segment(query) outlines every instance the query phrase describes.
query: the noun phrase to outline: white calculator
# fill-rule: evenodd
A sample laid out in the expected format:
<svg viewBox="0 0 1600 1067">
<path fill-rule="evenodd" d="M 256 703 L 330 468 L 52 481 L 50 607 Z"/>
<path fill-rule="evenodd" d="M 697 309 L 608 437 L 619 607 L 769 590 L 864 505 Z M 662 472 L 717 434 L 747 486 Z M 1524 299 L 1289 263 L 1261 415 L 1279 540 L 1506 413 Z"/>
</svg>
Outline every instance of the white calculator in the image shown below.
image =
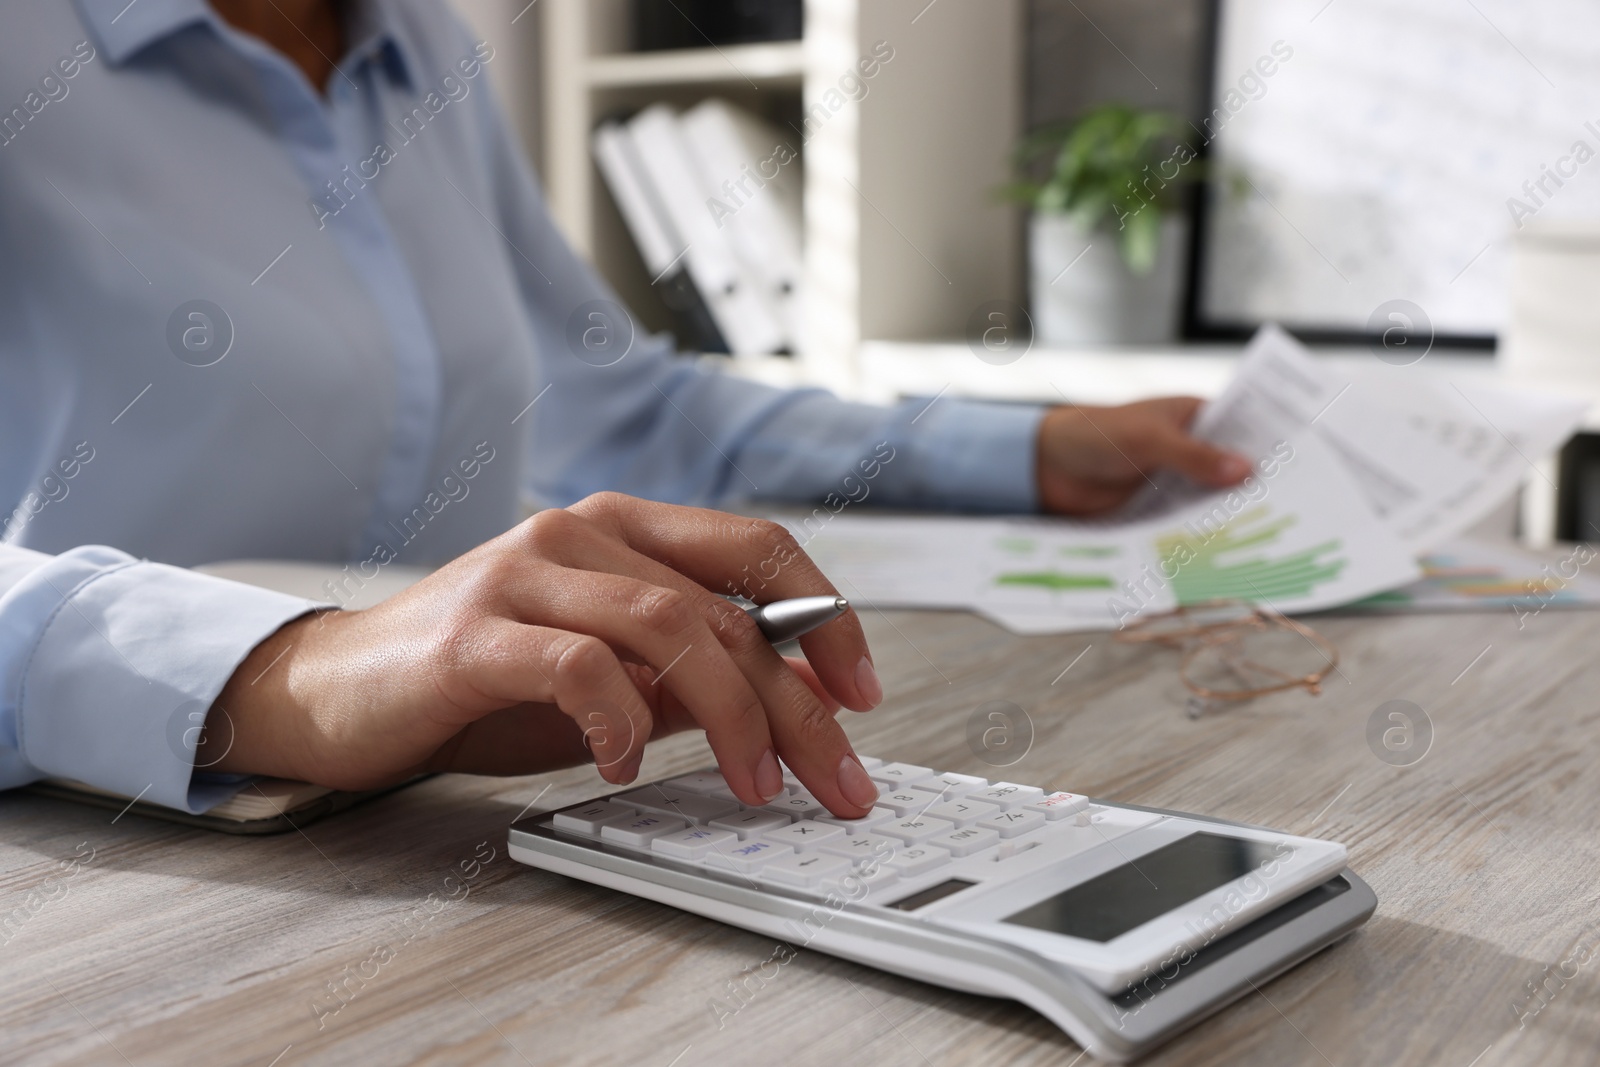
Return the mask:
<svg viewBox="0 0 1600 1067">
<path fill-rule="evenodd" d="M 1098 801 L 1074 794 L 863 757 L 882 795 L 868 816 L 850 821 L 833 816 L 787 771 L 785 792 L 763 808 L 741 804 L 715 769 L 680 776 L 518 822 L 509 831 L 509 855 L 532 866 L 627 892 L 822 952 L 953 989 L 1014 999 L 1038 1010 L 1099 1059 L 1125 1063 L 1352 931 L 1372 915 L 1377 898 L 1346 866 L 1346 849 L 1338 844 L 1190 815 Z"/>
</svg>

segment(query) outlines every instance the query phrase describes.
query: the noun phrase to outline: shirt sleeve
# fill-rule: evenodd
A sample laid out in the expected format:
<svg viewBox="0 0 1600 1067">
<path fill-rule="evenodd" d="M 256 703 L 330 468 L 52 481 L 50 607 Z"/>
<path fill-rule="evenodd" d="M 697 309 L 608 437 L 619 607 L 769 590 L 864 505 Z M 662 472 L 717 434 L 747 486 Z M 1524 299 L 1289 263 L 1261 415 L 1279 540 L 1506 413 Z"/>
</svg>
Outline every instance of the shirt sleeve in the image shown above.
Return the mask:
<svg viewBox="0 0 1600 1067">
<path fill-rule="evenodd" d="M 279 627 L 317 606 L 308 601 L 165 565 L 141 561 L 113 549 L 89 545 L 54 556 L 0 544 L 0 788 L 10 788 L 48 777 L 61 777 L 193 813 L 201 813 L 237 792 L 241 779 L 207 775 L 194 765 L 196 741 L 218 694 L 247 653 Z"/>
<path fill-rule="evenodd" d="M 1035 439 L 1043 408 L 939 399 L 885 407 L 846 402 L 824 391 L 778 389 L 727 375 L 678 356 L 670 336 L 638 334 L 613 291 L 568 245 L 547 211 L 538 185 L 486 84 L 479 95 L 481 136 L 508 260 L 517 270 L 539 356 L 540 397 L 529 413 L 530 493 L 538 502 L 563 505 L 605 488 L 677 503 L 720 504 L 740 499 L 810 501 L 851 493 L 846 478 L 860 478 L 864 464 L 881 464 L 872 488 L 879 502 L 898 506 L 1020 512 L 1036 511 Z M 625 331 L 601 360 L 579 344 L 587 326 Z"/>
</svg>

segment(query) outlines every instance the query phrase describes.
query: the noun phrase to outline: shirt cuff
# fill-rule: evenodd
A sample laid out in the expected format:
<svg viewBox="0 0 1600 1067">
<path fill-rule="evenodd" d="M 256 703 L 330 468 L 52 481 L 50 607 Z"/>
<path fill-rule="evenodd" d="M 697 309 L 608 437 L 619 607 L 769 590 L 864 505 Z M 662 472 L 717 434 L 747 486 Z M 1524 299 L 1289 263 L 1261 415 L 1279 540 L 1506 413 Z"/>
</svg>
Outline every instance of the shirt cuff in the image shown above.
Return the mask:
<svg viewBox="0 0 1600 1067">
<path fill-rule="evenodd" d="M 61 777 L 193 813 L 201 813 L 238 792 L 239 781 L 196 773 L 195 745 L 215 698 L 248 652 L 284 624 L 320 606 L 313 602 L 161 564 L 138 561 L 114 549 L 92 546 L 63 553 L 24 576 L 0 598 L 0 717 L 13 719 L 20 761 L 39 777 Z"/>
<path fill-rule="evenodd" d="M 1031 513 L 1038 509 L 1037 474 L 1037 438 L 1044 407 L 938 399 L 921 411 L 907 429 L 906 442 L 911 451 L 911 474 L 916 502 L 937 507 L 1012 513 Z"/>
</svg>

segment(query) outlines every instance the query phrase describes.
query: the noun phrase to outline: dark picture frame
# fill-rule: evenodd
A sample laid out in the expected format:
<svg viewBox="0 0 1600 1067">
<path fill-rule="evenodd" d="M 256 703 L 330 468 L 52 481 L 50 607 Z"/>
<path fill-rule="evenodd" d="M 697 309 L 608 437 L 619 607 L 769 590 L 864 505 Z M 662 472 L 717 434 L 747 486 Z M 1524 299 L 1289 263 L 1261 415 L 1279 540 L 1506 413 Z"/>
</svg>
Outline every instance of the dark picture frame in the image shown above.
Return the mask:
<svg viewBox="0 0 1600 1067">
<path fill-rule="evenodd" d="M 1208 243 L 1214 233 L 1211 212 L 1215 192 L 1210 175 L 1189 187 L 1187 210 L 1189 233 L 1180 329 L 1183 340 L 1203 342 L 1241 342 L 1249 339 L 1263 323 L 1238 320 L 1221 320 L 1208 317 L 1205 306 Z M 1218 92 L 1218 67 L 1225 0 L 1203 0 L 1202 66 L 1208 115 L 1223 105 Z M 1386 347 L 1384 333 L 1340 326 L 1288 321 L 1278 324 L 1302 342 L 1313 345 Z M 1498 342 L 1495 335 L 1431 332 L 1406 335 L 1402 343 L 1421 351 L 1433 347 L 1493 353 Z M 1191 145 L 1202 168 L 1209 165 L 1213 139 L 1198 125 Z M 1390 330 L 1387 344 L 1391 349 L 1397 341 Z"/>
</svg>

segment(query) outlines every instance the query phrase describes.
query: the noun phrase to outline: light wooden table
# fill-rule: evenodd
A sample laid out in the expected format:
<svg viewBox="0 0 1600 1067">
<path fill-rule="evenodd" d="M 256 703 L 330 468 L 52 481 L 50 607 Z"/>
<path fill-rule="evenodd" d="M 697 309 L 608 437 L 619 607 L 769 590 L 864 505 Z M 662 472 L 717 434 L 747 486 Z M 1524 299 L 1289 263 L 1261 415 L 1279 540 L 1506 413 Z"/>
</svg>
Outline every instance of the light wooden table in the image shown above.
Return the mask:
<svg viewBox="0 0 1600 1067">
<path fill-rule="evenodd" d="M 772 940 L 515 864 L 505 856 L 505 827 L 528 806 L 565 806 L 604 791 L 590 770 L 529 779 L 439 778 L 294 833 L 263 839 L 230 838 L 21 794 L 0 794 L 0 908 L 27 912 L 0 936 L 0 1060 L 33 1064 L 387 1064 L 902 1065 L 1073 1064 L 1080 1050 L 1039 1016 L 1012 1003 L 956 994 L 802 950 L 719 1029 L 710 1001 L 775 953 Z M 1600 962 L 1577 963 L 1600 939 L 1600 615 L 1544 611 L 1519 630 L 1511 614 L 1313 619 L 1342 649 L 1343 663 L 1324 696 L 1280 695 L 1194 722 L 1183 715 L 1174 653 L 1112 644 L 1105 635 L 1020 639 L 964 614 L 866 616 L 890 697 L 884 709 L 847 720 L 860 750 L 958 771 L 986 773 L 965 739 L 968 716 L 986 700 L 1010 700 L 1028 711 L 1037 733 L 1029 754 L 1005 776 L 1133 802 L 1184 809 L 1342 839 L 1381 903 L 1365 929 L 1171 1043 L 1146 1063 L 1462 1067 L 1593 1065 L 1600 1056 Z M 1422 706 L 1436 731 L 1428 756 L 1406 769 L 1380 762 L 1364 738 L 1370 713 L 1392 698 Z M 645 776 L 675 773 L 705 760 L 703 742 L 685 735 L 652 748 Z"/>
</svg>

